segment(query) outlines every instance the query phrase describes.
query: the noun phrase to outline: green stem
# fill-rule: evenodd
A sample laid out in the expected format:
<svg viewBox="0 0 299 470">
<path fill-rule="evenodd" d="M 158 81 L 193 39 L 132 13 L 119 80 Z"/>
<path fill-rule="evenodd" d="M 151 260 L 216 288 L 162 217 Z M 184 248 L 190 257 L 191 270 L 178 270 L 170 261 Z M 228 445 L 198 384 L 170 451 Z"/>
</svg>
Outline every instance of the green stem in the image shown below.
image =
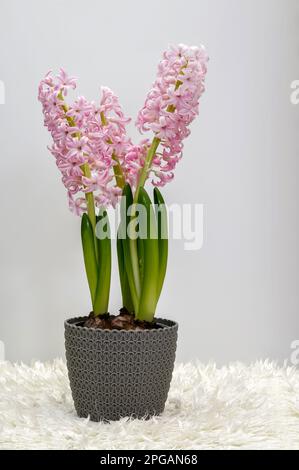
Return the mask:
<svg viewBox="0 0 299 470">
<path fill-rule="evenodd" d="M 139 180 L 136 189 L 134 197 L 134 203 L 137 203 L 139 196 L 139 191 L 144 185 L 154 157 L 156 153 L 158 147 L 161 141 L 158 137 L 154 137 L 151 145 L 148 151 L 145 161 L 144 165 L 139 176 Z M 170 104 L 167 108 L 167 111 L 173 113 L 175 110 L 175 106 Z M 175 91 L 179 88 L 182 83 L 178 78 L 175 85 Z M 182 75 L 184 69 L 187 65 L 183 66 L 180 72 Z"/>
<path fill-rule="evenodd" d="M 95 230 L 96 222 L 96 218 L 94 201 L 94 197 L 92 192 L 87 192 L 89 193 L 85 193 L 85 195 L 87 203 L 87 209 L 88 215 L 94 230 Z M 85 177 L 87 178 L 91 178 L 91 171 L 89 166 L 88 163 L 84 163 L 81 167 Z"/>
<path fill-rule="evenodd" d="M 135 192 L 134 199 L 135 204 L 138 200 L 140 188 L 144 186 L 149 171 L 155 154 L 158 147 L 161 141 L 158 137 L 154 137 L 151 146 L 148 151 L 145 161 L 144 165 L 140 174 L 138 184 Z M 167 111 L 173 113 L 176 109 L 174 105 L 168 105 Z M 183 82 L 181 80 L 177 79 L 175 86 L 175 90 L 177 90 Z M 180 74 L 183 75 L 183 71 L 187 66 L 187 64 L 181 68 Z"/>
<path fill-rule="evenodd" d="M 85 196 L 87 204 L 87 212 L 95 234 L 96 221 L 96 217 L 94 199 L 93 192 L 87 192 L 89 193 L 85 193 Z M 90 168 L 88 163 L 84 163 L 81 167 L 85 177 L 90 178 L 91 178 L 91 173 Z"/>
<path fill-rule="evenodd" d="M 140 274 L 139 265 L 138 250 L 137 243 L 137 239 L 131 238 L 133 237 L 131 236 L 135 234 L 128 233 L 127 235 L 129 239 L 129 247 L 131 260 L 133 276 L 136 292 L 138 298 L 140 298 L 141 289 Z M 134 214 L 133 213 L 130 217 L 131 221 L 134 216 Z M 133 205 L 132 207 L 132 212 L 133 210 Z"/>
<path fill-rule="evenodd" d="M 139 176 L 139 180 L 136 189 L 134 197 L 134 203 L 137 203 L 139 195 L 140 187 L 141 189 L 144 185 L 147 178 L 148 172 L 151 166 L 152 162 L 153 159 L 157 149 L 161 141 L 158 137 L 154 137 L 145 159 L 144 165 Z"/>
<path fill-rule="evenodd" d="M 90 193 L 85 193 L 85 197 L 87 206 L 87 211 L 93 230 L 96 256 L 98 257 L 97 241 L 95 232 L 96 224 L 96 218 L 94 198 L 93 192 L 88 192 Z M 82 172 L 86 178 L 91 178 L 91 172 L 90 167 L 88 163 L 84 163 L 81 167 Z M 58 93 L 58 97 L 62 102 L 61 106 L 66 115 L 68 111 L 68 107 L 65 102 L 62 92 Z M 75 127 L 76 123 L 74 119 L 70 116 L 66 116 L 67 121 L 71 127 Z M 77 131 L 76 136 L 78 139 L 82 135 Z"/>
<path fill-rule="evenodd" d="M 154 316 L 158 298 L 157 295 L 157 286 L 159 275 L 159 252 L 157 232 L 157 226 L 151 200 L 143 187 L 140 190 L 138 203 L 142 205 L 146 212 L 146 237 L 141 240 L 143 246 L 139 252 L 143 268 L 143 279 L 140 296 L 138 310 L 136 313 L 136 317 L 141 320 L 152 321 Z"/>
<path fill-rule="evenodd" d="M 131 215 L 132 220 L 136 215 L 136 210 L 135 208 L 138 201 L 141 188 L 143 188 L 145 183 L 155 155 L 158 147 L 161 141 L 161 139 L 155 136 L 147 153 L 144 164 L 139 175 L 138 183 L 135 191 L 132 208 Z M 128 234 L 129 238 L 129 244 L 130 254 L 132 266 L 132 271 L 137 295 L 140 300 L 141 290 L 141 279 L 139 261 L 137 240 L 131 238 L 130 234 Z M 176 108 L 172 105 L 169 105 L 167 109 L 168 112 L 174 112 Z M 178 89 L 182 82 L 178 79 L 175 86 L 175 89 Z M 138 315 L 140 306 L 138 308 L 138 312 L 134 312 Z M 144 305 L 141 305 L 141 308 L 144 308 Z M 102 119 L 105 118 L 103 115 Z"/>
<path fill-rule="evenodd" d="M 113 151 L 112 158 L 115 163 L 114 167 L 113 165 L 114 174 L 117 186 L 122 189 L 124 188 L 125 184 L 125 179 L 123 171 L 118 158 L 116 154 Z M 103 112 L 100 113 L 102 125 L 104 126 L 108 125 L 108 122 Z M 108 143 L 108 144 L 112 144 L 112 142 L 109 138 Z"/>
<path fill-rule="evenodd" d="M 147 176 L 148 172 L 150 168 L 155 154 L 158 146 L 161 140 L 155 136 L 149 149 L 142 169 L 140 174 L 139 179 L 134 196 L 133 203 L 131 210 L 131 220 L 136 216 L 136 212 L 135 207 L 138 201 L 140 189 L 144 186 Z M 140 297 L 141 289 L 140 273 L 139 264 L 138 252 L 137 239 L 130 238 L 132 237 L 128 233 L 129 239 L 130 253 L 131 257 L 134 282 L 136 290 L 138 297 Z"/>
<path fill-rule="evenodd" d="M 96 219 L 101 225 L 102 231 L 106 225 L 106 231 L 105 229 L 106 236 L 103 238 L 97 238 L 98 256 L 99 260 L 98 265 L 98 274 L 97 285 L 95 294 L 94 309 L 94 314 L 99 315 L 108 313 L 109 296 L 110 292 L 111 274 L 111 237 L 109 221 L 107 214 L 105 210 L 101 208 L 99 215 Z"/>
<path fill-rule="evenodd" d="M 125 178 L 118 158 L 113 151 L 112 158 L 112 159 L 115 163 L 115 165 L 113 165 L 113 169 L 116 182 L 117 186 L 122 189 L 124 188 L 125 184 Z"/>
<path fill-rule="evenodd" d="M 135 208 L 138 201 L 140 189 L 144 186 L 147 176 L 149 170 L 156 151 L 161 139 L 155 137 L 148 151 L 143 168 L 142 169 L 139 178 L 138 185 L 137 185 L 131 209 L 131 214 L 130 218 L 131 220 L 136 216 L 136 212 Z M 137 239 L 132 238 L 131 234 L 128 232 L 130 256 L 131 258 L 132 271 L 137 297 L 140 298 L 141 290 L 141 283 L 138 252 Z M 138 313 L 135 311 L 136 315 Z"/>
<path fill-rule="evenodd" d="M 102 125 L 105 126 L 109 123 L 108 122 L 105 116 L 103 110 L 100 114 Z"/>
<path fill-rule="evenodd" d="M 138 309 L 140 295 L 140 291 L 137 292 L 138 285 L 140 287 L 139 276 L 139 272 L 138 272 L 137 282 L 136 279 L 136 258 L 132 259 L 131 253 L 130 240 L 129 226 L 131 218 L 128 214 L 128 208 L 132 207 L 133 201 L 133 197 L 130 185 L 127 183 L 123 190 L 123 196 L 121 200 L 121 219 L 119 228 L 119 232 L 122 243 L 123 252 L 124 258 L 124 264 L 127 275 L 131 296 L 135 314 L 137 313 Z M 137 259 L 137 268 L 138 266 L 138 257 Z M 134 267 L 135 271 L 133 271 L 133 263 Z"/>
</svg>

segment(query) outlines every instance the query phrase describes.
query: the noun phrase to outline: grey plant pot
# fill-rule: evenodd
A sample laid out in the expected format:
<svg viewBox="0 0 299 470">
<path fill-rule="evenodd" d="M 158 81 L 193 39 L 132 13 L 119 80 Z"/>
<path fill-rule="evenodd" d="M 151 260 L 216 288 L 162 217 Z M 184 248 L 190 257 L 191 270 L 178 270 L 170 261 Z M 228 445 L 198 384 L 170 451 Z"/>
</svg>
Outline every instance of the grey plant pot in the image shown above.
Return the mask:
<svg viewBox="0 0 299 470">
<path fill-rule="evenodd" d="M 117 420 L 122 417 L 149 418 L 163 412 L 169 389 L 172 376 L 176 350 L 178 323 L 169 320 L 157 319 L 162 328 L 149 330 L 131 331 L 93 329 L 81 326 L 87 317 L 71 318 L 65 322 L 65 343 L 68 372 L 75 408 L 79 417 L 85 417 L 89 416 L 92 421 L 108 421 Z"/>
</svg>

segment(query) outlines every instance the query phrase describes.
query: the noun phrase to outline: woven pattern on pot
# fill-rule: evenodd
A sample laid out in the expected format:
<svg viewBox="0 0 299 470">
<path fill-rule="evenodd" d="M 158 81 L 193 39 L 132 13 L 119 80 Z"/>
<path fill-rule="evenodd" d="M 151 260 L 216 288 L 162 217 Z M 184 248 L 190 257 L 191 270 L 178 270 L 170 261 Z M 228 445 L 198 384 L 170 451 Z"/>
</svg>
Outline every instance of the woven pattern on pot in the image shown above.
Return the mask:
<svg viewBox="0 0 299 470">
<path fill-rule="evenodd" d="M 142 418 L 160 414 L 164 408 L 171 380 L 175 357 L 178 325 L 174 322 L 168 320 L 156 319 L 162 327 L 158 329 L 137 331 L 99 330 L 80 326 L 85 317 L 72 319 L 65 322 L 65 333 L 66 355 L 69 376 L 72 393 L 76 410 L 79 416 L 84 417 L 90 416 L 91 420 L 116 420 L 126 416 Z"/>
</svg>

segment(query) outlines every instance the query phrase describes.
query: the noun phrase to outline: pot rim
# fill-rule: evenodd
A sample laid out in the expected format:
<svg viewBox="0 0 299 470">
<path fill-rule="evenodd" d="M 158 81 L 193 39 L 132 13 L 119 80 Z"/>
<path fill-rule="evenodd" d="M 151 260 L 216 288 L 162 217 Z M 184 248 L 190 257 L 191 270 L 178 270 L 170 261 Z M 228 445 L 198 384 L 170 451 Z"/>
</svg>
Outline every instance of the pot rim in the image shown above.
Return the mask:
<svg viewBox="0 0 299 470">
<path fill-rule="evenodd" d="M 156 323 L 160 324 L 164 327 L 155 329 L 135 330 L 131 330 L 119 329 L 121 330 L 113 329 L 114 330 L 96 328 L 79 325 L 77 323 L 88 319 L 88 316 L 82 316 L 78 317 L 72 317 L 64 321 L 65 328 L 79 329 L 82 331 L 87 331 L 91 333 L 104 334 L 132 334 L 130 335 L 139 334 L 162 334 L 162 332 L 168 331 L 172 329 L 178 329 L 178 323 L 174 320 L 159 318 L 155 318 Z"/>
</svg>

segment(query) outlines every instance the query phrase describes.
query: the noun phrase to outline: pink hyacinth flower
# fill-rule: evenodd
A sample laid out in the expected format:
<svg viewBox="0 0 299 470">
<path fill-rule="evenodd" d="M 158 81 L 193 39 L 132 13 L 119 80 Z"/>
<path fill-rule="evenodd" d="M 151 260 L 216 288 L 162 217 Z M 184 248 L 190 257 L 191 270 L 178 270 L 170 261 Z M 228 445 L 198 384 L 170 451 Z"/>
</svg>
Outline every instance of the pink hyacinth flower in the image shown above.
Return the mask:
<svg viewBox="0 0 299 470">
<path fill-rule="evenodd" d="M 136 124 L 141 132 L 151 130 L 159 140 L 163 149 L 161 154 L 157 155 L 153 160 L 153 164 L 149 173 L 154 175 L 153 183 L 160 186 L 164 185 L 173 178 L 173 173 L 176 163 L 180 160 L 183 146 L 183 140 L 190 134 L 189 126 L 198 113 L 199 100 L 204 90 L 204 84 L 207 67 L 208 57 L 203 47 L 190 47 L 181 44 L 177 46 L 172 46 L 164 53 L 161 61 L 158 66 L 157 78 L 148 94 L 143 108 L 139 111 Z"/>
</svg>

